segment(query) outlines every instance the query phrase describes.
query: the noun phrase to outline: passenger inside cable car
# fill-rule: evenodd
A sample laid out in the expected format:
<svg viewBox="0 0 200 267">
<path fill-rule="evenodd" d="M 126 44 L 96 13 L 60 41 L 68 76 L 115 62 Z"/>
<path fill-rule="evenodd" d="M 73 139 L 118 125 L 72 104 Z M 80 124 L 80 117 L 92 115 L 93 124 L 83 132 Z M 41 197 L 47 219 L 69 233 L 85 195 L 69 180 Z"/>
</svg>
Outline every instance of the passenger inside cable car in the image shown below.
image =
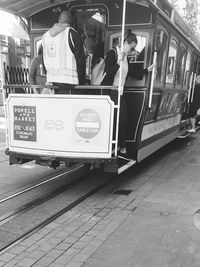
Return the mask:
<svg viewBox="0 0 200 267">
<path fill-rule="evenodd" d="M 119 140 L 118 145 L 119 143 L 120 150 L 119 152 L 122 157 L 127 157 L 126 144 L 125 145 L 127 133 L 127 114 L 125 101 L 123 95 L 123 91 L 126 78 L 128 71 L 128 64 L 127 57 L 131 50 L 135 48 L 137 44 L 137 38 L 135 34 L 130 31 L 128 31 L 124 39 L 123 53 L 121 50 L 118 43 L 115 48 L 111 48 L 108 52 L 105 59 L 105 75 L 101 83 L 101 85 L 111 85 L 118 86 L 121 81 L 120 89 L 121 90 L 120 95 L 121 95 L 120 102 L 119 128 Z M 122 71 L 121 80 L 120 79 L 120 65 L 122 65 Z"/>
<path fill-rule="evenodd" d="M 91 79 L 91 72 L 92 68 L 99 59 L 100 58 L 104 58 L 104 50 L 106 26 L 106 14 L 104 9 L 102 8 L 97 8 L 81 9 L 82 8 L 78 9 L 72 10 L 72 13 L 74 21 L 74 25 L 76 29 L 80 34 L 81 35 L 84 42 L 85 49 L 86 55 L 86 82 L 89 83 Z"/>
<path fill-rule="evenodd" d="M 31 85 L 45 85 L 46 83 L 46 71 L 43 60 L 43 49 L 41 44 L 38 49 L 38 55 L 32 59 L 29 72 L 29 81 Z M 34 88 L 33 89 L 34 93 L 40 93 L 40 89 Z"/>
<path fill-rule="evenodd" d="M 53 85 L 58 86 L 58 90 L 54 93 L 63 94 L 69 93 L 72 88 L 76 85 L 83 85 L 85 82 L 85 55 L 82 42 L 81 37 L 77 31 L 72 28 L 72 17 L 71 13 L 65 10 L 61 12 L 57 23 L 54 24 L 52 28 L 43 35 L 42 40 L 44 62 L 47 72 L 47 83 L 53 83 Z"/>
<path fill-rule="evenodd" d="M 113 85 L 118 87 L 120 82 L 121 82 L 120 87 L 120 96 L 121 94 L 120 103 L 119 128 L 119 145 L 120 149 L 119 152 L 122 157 L 127 157 L 126 145 L 127 131 L 127 113 L 125 100 L 123 94 L 125 82 L 127 77 L 128 73 L 135 71 L 131 66 L 130 59 L 128 60 L 129 54 L 133 51 L 135 57 L 137 54 L 135 48 L 138 42 L 136 35 L 130 30 L 128 30 L 125 35 L 124 39 L 123 52 L 121 51 L 120 44 L 120 40 L 116 46 L 116 39 L 113 46 L 115 47 L 108 51 L 105 60 L 105 75 L 100 85 Z M 152 65 L 147 68 L 140 68 L 141 73 L 137 72 L 137 74 L 141 77 L 151 71 L 154 65 Z M 120 79 L 120 64 L 122 68 L 121 80 Z M 144 47 L 141 54 L 142 58 L 144 53 Z"/>
</svg>

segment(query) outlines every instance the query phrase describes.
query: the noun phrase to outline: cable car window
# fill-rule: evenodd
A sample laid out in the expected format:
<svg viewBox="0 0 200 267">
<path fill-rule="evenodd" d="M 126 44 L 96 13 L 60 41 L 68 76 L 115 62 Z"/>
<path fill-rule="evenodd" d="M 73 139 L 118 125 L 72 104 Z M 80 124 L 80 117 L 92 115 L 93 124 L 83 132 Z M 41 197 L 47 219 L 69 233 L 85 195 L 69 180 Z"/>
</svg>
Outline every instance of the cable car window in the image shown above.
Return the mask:
<svg viewBox="0 0 200 267">
<path fill-rule="evenodd" d="M 130 53 L 128 57 L 129 66 L 129 70 L 126 83 L 125 85 L 128 86 L 144 86 L 145 82 L 145 75 L 143 75 L 143 69 L 146 68 L 147 54 L 147 44 L 148 36 L 142 33 L 136 33 L 137 38 L 138 42 L 136 47 L 135 50 Z"/>
<path fill-rule="evenodd" d="M 155 80 L 155 84 L 157 83 L 164 82 L 165 69 L 165 65 L 167 54 L 167 43 L 168 36 L 164 30 L 158 29 L 156 33 L 156 44 L 155 42 L 157 53 L 157 58 L 156 71 Z"/>
<path fill-rule="evenodd" d="M 76 29 L 80 34 L 84 43 L 84 45 L 86 56 L 86 80 L 90 80 L 91 78 L 91 67 L 93 63 L 94 62 L 99 58 L 104 56 L 104 45 L 106 29 L 107 18 L 107 14 L 104 8 L 100 7 L 86 7 L 88 8 L 82 7 L 76 7 L 71 10 L 74 18 L 74 26 Z"/>
<path fill-rule="evenodd" d="M 170 41 L 170 45 L 169 50 L 167 64 L 167 68 L 166 83 L 173 84 L 174 82 L 175 72 L 176 68 L 177 52 L 178 45 L 175 39 L 171 39 Z"/>
<path fill-rule="evenodd" d="M 186 57 L 187 53 L 186 55 L 186 47 L 182 45 L 181 45 L 179 49 L 178 63 L 177 67 L 176 80 L 177 84 L 181 86 L 183 81 L 184 73 L 184 69 Z"/>
<path fill-rule="evenodd" d="M 87 50 L 87 39 L 89 38 L 93 40 L 93 48 L 90 41 L 89 48 L 90 52 L 92 48 L 93 51 L 95 47 L 95 46 L 102 42 L 104 42 L 105 38 L 105 34 L 106 22 L 107 18 L 106 17 L 106 11 L 102 8 L 94 8 L 82 9 L 81 8 L 74 10 L 73 8 L 72 13 L 74 17 L 74 26 L 79 33 L 80 33 L 85 45 Z"/>
<path fill-rule="evenodd" d="M 194 73 L 197 73 L 197 68 L 198 64 L 197 66 L 198 62 L 198 57 L 196 53 L 194 53 L 193 59 L 192 70 L 190 70 Z"/>
<path fill-rule="evenodd" d="M 186 63 L 184 77 L 184 83 L 183 85 L 184 89 L 187 89 L 189 81 L 190 73 L 191 56 L 191 51 L 188 51 L 186 61 Z"/>
</svg>

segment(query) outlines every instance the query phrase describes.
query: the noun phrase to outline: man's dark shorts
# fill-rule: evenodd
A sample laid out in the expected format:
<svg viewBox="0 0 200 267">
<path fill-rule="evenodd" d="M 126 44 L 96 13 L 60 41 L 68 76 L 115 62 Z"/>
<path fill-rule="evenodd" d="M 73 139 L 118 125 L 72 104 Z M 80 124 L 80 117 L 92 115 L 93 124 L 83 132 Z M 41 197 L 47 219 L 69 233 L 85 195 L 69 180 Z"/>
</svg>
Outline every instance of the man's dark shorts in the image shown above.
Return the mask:
<svg viewBox="0 0 200 267">
<path fill-rule="evenodd" d="M 196 103 L 191 103 L 189 110 L 189 116 L 193 118 L 196 117 L 198 109 L 200 108 L 199 105 L 195 104 Z"/>
</svg>

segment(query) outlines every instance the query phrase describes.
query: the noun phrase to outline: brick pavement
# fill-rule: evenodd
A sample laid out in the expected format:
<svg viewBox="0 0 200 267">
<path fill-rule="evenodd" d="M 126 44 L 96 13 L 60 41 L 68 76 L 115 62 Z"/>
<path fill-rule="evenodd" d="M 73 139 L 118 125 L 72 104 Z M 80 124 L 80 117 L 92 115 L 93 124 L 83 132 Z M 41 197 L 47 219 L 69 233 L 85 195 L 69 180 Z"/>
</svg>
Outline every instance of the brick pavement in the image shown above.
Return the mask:
<svg viewBox="0 0 200 267">
<path fill-rule="evenodd" d="M 6 128 L 5 119 L 5 118 L 0 116 L 0 129 L 5 129 Z"/>
<path fill-rule="evenodd" d="M 195 267 L 200 266 L 200 232 L 194 225 L 192 220 L 194 212 L 200 208 L 200 185 L 199 180 L 200 158 L 200 143 L 199 134 L 194 134 L 196 140 L 185 150 L 175 151 L 161 159 L 155 164 L 134 175 L 132 171 L 127 172 L 128 179 L 123 175 L 120 183 L 111 185 L 97 193 L 34 234 L 10 248 L 0 256 L 0 266 L 7 266 L 26 267 L 30 266 L 39 267 L 45 266 L 58 267 L 62 266 L 71 267 L 110 267 L 114 266 L 139 267 L 169 267 Z M 131 189 L 129 196 L 113 194 L 116 189 Z"/>
<path fill-rule="evenodd" d="M 0 117 L 4 117 L 4 107 L 0 105 Z"/>
</svg>

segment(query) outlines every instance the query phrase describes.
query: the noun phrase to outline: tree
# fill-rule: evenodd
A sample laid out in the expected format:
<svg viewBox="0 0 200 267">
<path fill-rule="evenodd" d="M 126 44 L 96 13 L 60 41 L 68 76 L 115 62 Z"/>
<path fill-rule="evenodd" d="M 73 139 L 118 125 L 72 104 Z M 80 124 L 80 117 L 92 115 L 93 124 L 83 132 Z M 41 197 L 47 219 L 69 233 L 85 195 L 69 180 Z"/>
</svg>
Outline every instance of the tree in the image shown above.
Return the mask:
<svg viewBox="0 0 200 267">
<path fill-rule="evenodd" d="M 200 10 L 199 12 L 200 5 L 199 0 L 185 0 L 185 8 L 181 7 L 180 2 L 179 0 L 170 0 L 170 1 L 172 5 L 177 11 L 185 20 L 190 27 L 195 32 L 198 37 L 200 37 Z"/>
<path fill-rule="evenodd" d="M 172 0 L 170 1 L 173 7 L 175 8 L 179 7 L 178 0 Z"/>
<path fill-rule="evenodd" d="M 185 9 L 184 7 L 184 12 L 185 18 L 190 27 L 197 33 L 199 32 L 199 24 L 198 20 L 199 10 L 199 4 L 198 0 L 185 0 L 186 4 Z"/>
<path fill-rule="evenodd" d="M 170 0 L 170 1 L 172 5 L 177 11 L 179 13 L 181 13 L 181 9 L 179 4 L 178 1 L 179 0 Z"/>
</svg>

